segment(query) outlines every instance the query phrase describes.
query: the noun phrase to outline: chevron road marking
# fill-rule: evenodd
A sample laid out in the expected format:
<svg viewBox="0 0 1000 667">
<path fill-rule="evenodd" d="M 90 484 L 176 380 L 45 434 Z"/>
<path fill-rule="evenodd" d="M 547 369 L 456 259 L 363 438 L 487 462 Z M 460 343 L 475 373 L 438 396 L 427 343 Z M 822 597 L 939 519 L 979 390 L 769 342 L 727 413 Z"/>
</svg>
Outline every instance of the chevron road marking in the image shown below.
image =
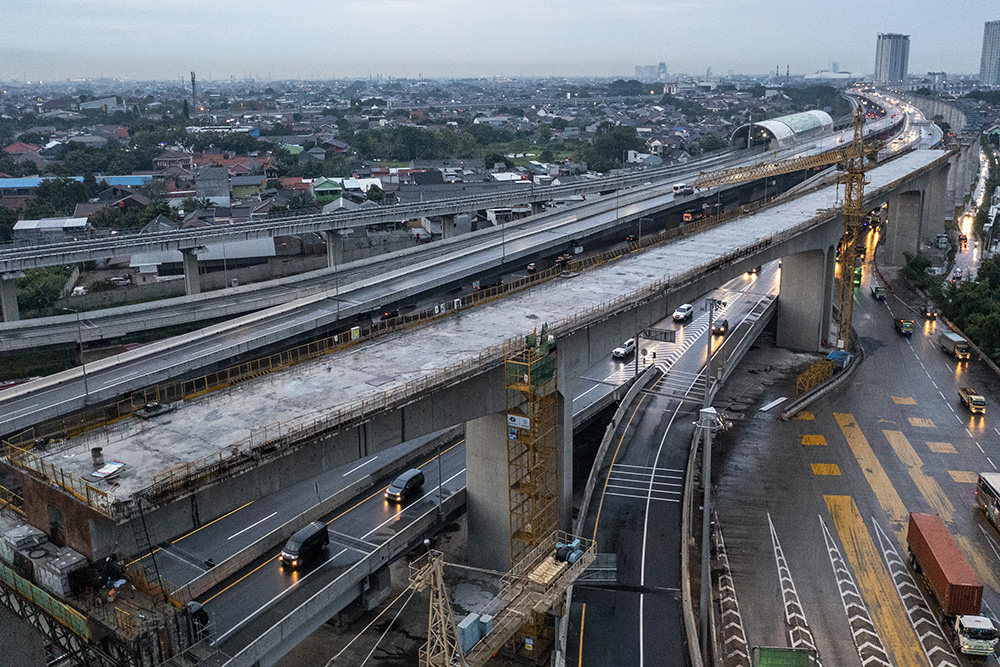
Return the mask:
<svg viewBox="0 0 1000 667">
<path fill-rule="evenodd" d="M 721 527 L 717 513 L 714 513 L 715 529 L 713 536 L 715 543 L 717 558 L 721 571 L 718 577 L 721 613 L 721 642 L 723 649 L 723 667 L 751 667 L 750 653 L 737 598 Z"/>
<path fill-rule="evenodd" d="M 791 648 L 799 648 L 810 649 L 818 655 L 818 650 L 813 636 L 808 624 L 795 586 L 769 513 L 767 513 L 768 521 L 781 588 L 786 621 Z"/>
<path fill-rule="evenodd" d="M 895 586 L 931 667 L 960 667 L 960 663 L 935 616 L 929 607 L 920 589 L 914 581 L 901 557 L 893 545 L 891 540 L 873 516 L 872 521 L 879 544 Z"/>
</svg>

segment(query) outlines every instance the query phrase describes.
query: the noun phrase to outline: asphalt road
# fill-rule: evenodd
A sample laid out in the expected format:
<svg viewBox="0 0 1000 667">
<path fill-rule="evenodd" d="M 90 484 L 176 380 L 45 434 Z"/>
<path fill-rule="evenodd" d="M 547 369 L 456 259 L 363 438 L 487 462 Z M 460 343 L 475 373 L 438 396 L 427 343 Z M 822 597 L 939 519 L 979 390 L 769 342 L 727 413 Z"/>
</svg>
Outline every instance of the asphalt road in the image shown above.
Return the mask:
<svg viewBox="0 0 1000 667">
<path fill-rule="evenodd" d="M 1000 609 L 1000 537 L 973 505 L 977 473 L 996 470 L 1000 460 L 1000 379 L 977 359 L 960 363 L 941 351 L 935 340 L 944 323 L 923 320 L 892 293 L 884 303 L 868 296 L 869 272 L 855 298 L 854 323 L 867 356 L 847 387 L 816 402 L 792 421 L 778 422 L 773 413 L 756 412 L 760 404 L 794 393 L 794 376 L 782 385 L 765 386 L 743 422 L 717 438 L 716 484 L 721 525 L 725 536 L 749 645 L 786 646 L 808 635 L 788 633 L 785 602 L 797 596 L 803 615 L 792 623 L 806 625 L 825 665 L 860 665 L 859 653 L 841 592 L 848 572 L 862 598 L 890 662 L 900 667 L 928 665 L 927 646 L 922 647 L 890 573 L 891 550 L 906 557 L 905 534 L 909 511 L 940 513 L 985 586 L 984 607 L 988 614 Z M 958 388 L 971 384 L 988 398 L 987 414 L 973 417 L 958 402 Z M 898 335 L 892 325 L 895 317 L 916 319 L 917 330 L 910 339 Z M 785 559 L 790 577 L 779 581 L 777 548 Z M 836 553 L 847 567 L 834 572 Z M 870 657 L 871 644 L 860 651 Z"/>
<path fill-rule="evenodd" d="M 665 320 L 656 326 L 678 330 L 676 344 L 658 343 L 657 362 L 665 373 L 650 392 L 641 397 L 616 431 L 590 507 L 584 534 L 597 540 L 597 552 L 617 555 L 617 584 L 605 587 L 575 586 L 569 633 L 567 663 L 578 665 L 680 665 L 686 663 L 683 625 L 680 613 L 680 534 L 682 489 L 691 437 L 704 388 L 697 376 L 704 364 L 704 348 L 708 330 L 708 313 L 701 311 L 703 299 L 695 303 L 696 317 L 684 325 Z M 778 291 L 778 268 L 775 263 L 764 268 L 759 277 L 745 276 L 731 281 L 710 295 L 728 303 L 719 317 L 729 318 L 731 327 L 726 337 L 713 337 L 713 355 L 719 355 L 722 344 L 734 345 L 750 326 L 740 324 L 761 299 Z M 619 370 L 632 372 L 626 361 Z"/>
</svg>

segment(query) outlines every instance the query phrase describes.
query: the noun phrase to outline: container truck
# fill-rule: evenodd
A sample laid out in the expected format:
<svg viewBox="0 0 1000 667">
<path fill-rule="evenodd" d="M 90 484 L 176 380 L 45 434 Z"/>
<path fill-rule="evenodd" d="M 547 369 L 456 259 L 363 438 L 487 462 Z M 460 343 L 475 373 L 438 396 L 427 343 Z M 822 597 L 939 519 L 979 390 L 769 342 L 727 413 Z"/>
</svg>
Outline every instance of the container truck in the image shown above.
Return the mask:
<svg viewBox="0 0 1000 667">
<path fill-rule="evenodd" d="M 981 615 L 983 586 L 956 543 L 938 514 L 910 513 L 907 538 L 910 563 L 915 571 L 922 574 L 927 586 L 940 606 L 942 617 L 952 630 L 958 650 L 969 655 L 990 655 L 998 641 L 997 632 L 991 620 Z"/>
<path fill-rule="evenodd" d="M 941 332 L 938 337 L 939 344 L 944 351 L 950 354 L 959 360 L 968 360 L 971 356 L 967 341 L 961 335 L 951 332 Z"/>
</svg>

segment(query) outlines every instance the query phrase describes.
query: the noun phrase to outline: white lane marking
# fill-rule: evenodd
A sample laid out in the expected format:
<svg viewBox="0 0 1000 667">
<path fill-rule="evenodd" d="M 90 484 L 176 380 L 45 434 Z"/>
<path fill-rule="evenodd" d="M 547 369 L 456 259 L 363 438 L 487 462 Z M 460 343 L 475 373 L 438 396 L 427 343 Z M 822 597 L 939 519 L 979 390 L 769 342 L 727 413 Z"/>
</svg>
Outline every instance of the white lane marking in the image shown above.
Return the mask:
<svg viewBox="0 0 1000 667">
<path fill-rule="evenodd" d="M 614 492 L 607 492 L 606 495 L 611 496 L 615 496 L 631 498 L 648 501 L 657 501 L 675 503 L 679 503 L 681 498 L 662 498 L 650 496 L 640 495 L 625 494 Z M 640 599 L 640 603 L 643 597 L 641 594 Z M 642 617 L 642 613 L 640 611 L 640 618 Z M 640 636 L 642 633 L 640 630 Z"/>
<path fill-rule="evenodd" d="M 12 418 L 17 416 L 21 413 L 29 412 L 41 405 L 37 403 L 30 406 L 8 413 L 5 417 Z"/>
<path fill-rule="evenodd" d="M 997 467 L 990 457 L 987 457 L 988 462 L 989 462 L 994 469 L 997 469 Z"/>
<path fill-rule="evenodd" d="M 578 400 L 587 394 L 594 390 L 598 388 L 599 385 L 595 385 L 574 398 L 574 401 Z"/>
<path fill-rule="evenodd" d="M 956 417 L 960 423 L 964 423 L 963 419 L 959 415 L 955 414 Z M 954 408 L 952 408 L 953 413 L 954 412 Z"/>
<path fill-rule="evenodd" d="M 228 541 L 236 537 L 273 517 L 277 514 L 277 510 L 269 515 L 232 535 L 227 538 Z"/>
<path fill-rule="evenodd" d="M 935 388 L 935 389 L 939 389 L 938 385 L 932 379 L 932 383 Z M 998 432 L 998 435 L 1000 435 L 1000 432 Z M 930 375 L 929 372 L 928 375 Z"/>
<path fill-rule="evenodd" d="M 985 454 L 985 452 L 983 448 L 977 440 L 975 443 L 978 448 L 979 448 L 981 452 Z"/>
<path fill-rule="evenodd" d="M 676 469 L 660 467 L 642 466 L 628 464 L 616 463 L 615 468 L 629 467 L 643 470 L 647 470 L 671 472 L 681 474 L 685 473 L 685 471 L 680 469 Z"/>
<path fill-rule="evenodd" d="M 972 438 L 974 437 L 969 428 L 967 426 L 965 429 L 970 438 Z"/>
<path fill-rule="evenodd" d="M 939 390 L 939 394 L 943 400 L 947 400 L 943 393 Z"/>
<path fill-rule="evenodd" d="M 260 611 L 269 607 L 282 597 L 287 594 L 315 573 L 321 571 L 330 563 L 348 551 L 345 547 L 319 566 L 281 592 L 265 604 L 246 617 L 216 639 L 214 645 L 218 645 L 254 617 Z M 401 510 L 360 539 L 363 540 L 382 527 L 398 518 L 403 511 Z M 446 480 L 442 484 L 449 482 L 465 472 L 465 467 L 462 470 Z M 437 492 L 437 485 L 432 490 L 417 500 L 422 500 Z M 346 572 L 340 575 L 344 576 Z"/>
<path fill-rule="evenodd" d="M 353 468 L 342 475 L 344 477 L 345 477 L 365 466 L 377 459 L 380 456 L 376 455 L 371 459 Z"/>
</svg>

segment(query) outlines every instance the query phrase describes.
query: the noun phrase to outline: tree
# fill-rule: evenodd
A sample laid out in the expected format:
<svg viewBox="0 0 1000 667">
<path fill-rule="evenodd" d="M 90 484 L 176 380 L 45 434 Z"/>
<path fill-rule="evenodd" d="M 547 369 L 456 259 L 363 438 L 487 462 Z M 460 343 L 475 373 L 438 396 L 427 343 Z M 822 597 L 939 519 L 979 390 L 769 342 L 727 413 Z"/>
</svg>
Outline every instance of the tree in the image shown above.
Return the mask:
<svg viewBox="0 0 1000 667">
<path fill-rule="evenodd" d="M 373 184 L 367 189 L 366 196 L 369 201 L 377 202 L 381 202 L 384 197 L 384 193 L 381 188 Z"/>
<path fill-rule="evenodd" d="M 12 237 L 12 230 L 18 219 L 16 211 L 5 207 L 0 206 L 0 242 L 7 243 L 11 241 Z"/>
<path fill-rule="evenodd" d="M 541 152 L 540 157 L 542 162 L 548 163 L 553 161 L 554 157 L 553 151 L 549 149 L 546 149 Z"/>
<path fill-rule="evenodd" d="M 701 151 L 706 153 L 727 148 L 729 144 L 727 141 L 714 135 L 706 135 L 699 140 L 699 147 Z"/>
<path fill-rule="evenodd" d="M 209 198 L 201 198 L 201 199 L 189 197 L 183 200 L 181 207 L 186 215 L 191 213 L 201 208 L 211 208 L 213 205 Z"/>
<path fill-rule="evenodd" d="M 182 114 L 185 119 L 189 119 L 190 115 L 189 102 L 185 98 L 183 102 Z"/>
<path fill-rule="evenodd" d="M 599 126 L 593 145 L 583 151 L 584 158 L 590 167 L 598 171 L 607 171 L 613 168 L 623 166 L 627 150 L 643 151 L 644 143 L 638 136 L 635 128 L 620 126 L 614 126 L 606 122 Z"/>
</svg>

